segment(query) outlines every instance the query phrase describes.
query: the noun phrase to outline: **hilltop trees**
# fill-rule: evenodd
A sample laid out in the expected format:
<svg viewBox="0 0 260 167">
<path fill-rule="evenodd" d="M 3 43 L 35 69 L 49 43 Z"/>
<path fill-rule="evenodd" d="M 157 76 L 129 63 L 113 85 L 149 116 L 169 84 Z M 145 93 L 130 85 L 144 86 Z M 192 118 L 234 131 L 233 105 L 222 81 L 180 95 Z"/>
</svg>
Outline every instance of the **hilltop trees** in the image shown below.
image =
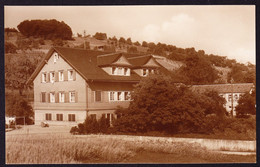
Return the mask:
<svg viewBox="0 0 260 167">
<path fill-rule="evenodd" d="M 188 54 L 184 62 L 185 62 L 185 66 L 181 67 L 180 69 L 181 73 L 187 77 L 188 84 L 212 84 L 218 77 L 218 72 L 212 67 L 211 63 L 202 57 L 197 54 L 193 49 L 192 49 L 188 51 L 187 50 Z"/>
<path fill-rule="evenodd" d="M 59 38 L 63 40 L 71 40 L 72 38 L 72 31 L 70 27 L 65 23 L 62 21 L 60 22 L 54 19 L 50 20 L 26 20 L 20 23 L 17 27 L 18 29 L 24 36 L 29 37 L 31 36 L 36 37 L 40 37 L 46 39 L 57 39 Z"/>
<path fill-rule="evenodd" d="M 107 34 L 106 33 L 96 32 L 96 33 L 93 37 L 99 40 L 103 40 L 107 39 Z"/>
</svg>

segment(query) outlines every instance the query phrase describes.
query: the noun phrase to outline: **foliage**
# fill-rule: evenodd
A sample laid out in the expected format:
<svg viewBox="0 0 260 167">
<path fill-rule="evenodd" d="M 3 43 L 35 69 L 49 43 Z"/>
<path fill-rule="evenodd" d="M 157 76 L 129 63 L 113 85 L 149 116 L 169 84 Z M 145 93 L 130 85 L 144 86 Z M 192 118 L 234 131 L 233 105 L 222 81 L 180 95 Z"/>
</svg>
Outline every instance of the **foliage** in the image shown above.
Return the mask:
<svg viewBox="0 0 260 167">
<path fill-rule="evenodd" d="M 140 46 L 141 44 L 137 41 L 133 43 L 135 46 Z"/>
<path fill-rule="evenodd" d="M 221 113 L 223 110 L 223 106 L 222 102 L 216 102 L 214 110 L 210 112 L 210 103 L 214 101 L 215 94 L 211 93 L 201 95 L 193 93 L 188 87 L 182 84 L 177 84 L 171 77 L 152 75 L 142 80 L 136 86 L 131 97 L 135 100 L 132 100 L 128 109 L 123 109 L 121 108 L 117 109 L 116 114 L 122 116 L 116 120 L 114 125 L 117 131 L 122 132 L 130 132 L 137 133 L 135 132 L 160 131 L 169 133 L 200 132 L 201 130 L 201 125 L 203 124 L 207 114 L 211 114 L 212 112 Z"/>
<path fill-rule="evenodd" d="M 107 39 L 107 34 L 106 33 L 96 32 L 96 33 L 93 37 L 99 40 L 103 40 Z"/>
<path fill-rule="evenodd" d="M 35 37 L 41 37 L 45 39 L 55 39 L 59 38 L 65 40 L 71 40 L 72 38 L 72 31 L 70 27 L 65 23 L 62 21 L 60 22 L 54 19 L 50 20 L 26 20 L 20 23 L 17 27 L 20 32 L 24 35 L 28 37 L 32 36 Z"/>
<path fill-rule="evenodd" d="M 5 53 L 18 53 L 16 52 L 17 48 L 13 43 L 9 42 L 5 42 Z"/>
<path fill-rule="evenodd" d="M 126 43 L 126 40 L 122 37 L 120 37 L 119 42 L 122 43 Z"/>
<path fill-rule="evenodd" d="M 237 117 L 244 117 L 249 114 L 254 115 L 256 114 L 256 96 L 255 89 L 251 94 L 248 92 L 247 92 L 239 98 L 238 102 L 238 106 L 237 104 L 236 109 Z"/>
<path fill-rule="evenodd" d="M 137 47 L 133 46 L 131 46 L 127 48 L 127 53 L 138 53 Z"/>
<path fill-rule="evenodd" d="M 52 45 L 55 46 L 64 46 L 65 44 L 65 43 L 61 38 L 57 38 L 57 39 L 52 40 Z"/>
<path fill-rule="evenodd" d="M 145 41 L 142 42 L 142 47 L 148 47 L 148 43 Z"/>
<path fill-rule="evenodd" d="M 36 55 L 38 56 L 26 54 L 6 54 L 5 57 L 5 87 L 8 88 L 15 89 L 19 89 L 21 94 L 22 94 L 23 89 L 26 87 L 26 82 L 30 76 L 34 71 L 44 55 L 43 53 L 40 53 Z"/>
<path fill-rule="evenodd" d="M 4 29 L 4 31 L 8 33 L 11 32 L 18 32 L 17 29 L 13 28 L 8 28 L 10 27 Z"/>
<path fill-rule="evenodd" d="M 132 43 L 131 38 L 127 38 L 126 43 L 126 44 L 131 45 L 132 45 Z"/>
<path fill-rule="evenodd" d="M 191 51 L 191 53 L 189 53 L 185 60 L 185 66 L 181 67 L 180 70 L 182 74 L 186 76 L 189 84 L 210 84 L 214 83 L 215 80 L 218 79 L 218 74 L 217 70 L 213 68 L 211 64 L 206 60 L 202 58 L 197 54 L 196 55 L 195 51 Z"/>
<path fill-rule="evenodd" d="M 235 83 L 251 83 L 255 82 L 255 78 L 256 74 L 255 72 L 255 68 L 249 68 L 243 64 L 238 63 L 234 65 L 233 65 L 231 69 L 231 72 L 228 73 L 228 82 L 231 82 L 231 80 Z"/>
<path fill-rule="evenodd" d="M 28 124 L 33 124 L 33 122 L 31 118 L 34 115 L 32 107 L 28 104 L 28 101 L 23 98 L 24 97 L 18 95 L 6 94 L 5 98 L 7 102 L 6 105 L 6 111 L 5 109 L 6 115 L 11 116 L 21 117 L 25 117 L 25 123 Z M 22 119 L 17 119 L 16 122 L 18 124 L 24 124 L 24 120 Z"/>
<path fill-rule="evenodd" d="M 70 133 L 75 134 L 79 133 L 80 134 L 94 134 L 101 133 L 106 134 L 112 132 L 112 127 L 110 127 L 110 123 L 108 118 L 105 118 L 105 115 L 101 115 L 103 116 L 97 121 L 95 117 L 88 116 L 82 125 L 81 123 L 76 127 L 72 127 L 70 131 Z"/>
</svg>

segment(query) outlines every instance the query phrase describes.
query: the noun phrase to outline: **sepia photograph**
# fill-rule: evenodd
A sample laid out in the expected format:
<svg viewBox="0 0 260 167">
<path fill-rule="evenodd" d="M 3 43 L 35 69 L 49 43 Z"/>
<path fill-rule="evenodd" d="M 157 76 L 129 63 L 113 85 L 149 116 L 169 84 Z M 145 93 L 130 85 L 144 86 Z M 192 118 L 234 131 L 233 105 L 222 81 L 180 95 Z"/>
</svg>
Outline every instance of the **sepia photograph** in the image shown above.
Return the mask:
<svg viewBox="0 0 260 167">
<path fill-rule="evenodd" d="M 26 6 L 4 5 L 4 58 L 5 122 L 5 164 L 180 164 L 257 163 L 256 145 L 256 5 L 110 5 L 74 6 L 70 5 L 42 6 L 30 5 Z"/>
</svg>

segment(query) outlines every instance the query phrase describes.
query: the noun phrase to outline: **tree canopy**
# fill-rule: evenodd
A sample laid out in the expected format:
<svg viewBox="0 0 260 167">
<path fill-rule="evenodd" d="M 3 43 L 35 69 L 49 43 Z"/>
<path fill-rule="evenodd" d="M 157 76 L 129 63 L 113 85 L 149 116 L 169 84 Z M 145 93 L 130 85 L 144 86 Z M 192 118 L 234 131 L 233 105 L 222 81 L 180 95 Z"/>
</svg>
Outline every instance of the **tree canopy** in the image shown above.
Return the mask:
<svg viewBox="0 0 260 167">
<path fill-rule="evenodd" d="M 243 117 L 249 114 L 254 115 L 256 114 L 256 94 L 254 89 L 251 94 L 248 92 L 243 95 L 242 96 L 238 101 L 238 105 L 236 107 L 236 112 L 238 117 Z"/>
<path fill-rule="evenodd" d="M 136 132 L 159 131 L 163 131 L 168 133 L 185 132 L 197 132 L 201 131 L 207 115 L 214 114 L 223 116 L 223 99 L 215 103 L 216 94 L 212 93 L 198 94 L 192 92 L 191 89 L 183 84 L 176 83 L 171 77 L 159 75 L 152 75 L 142 80 L 137 84 L 131 96 L 132 100 L 128 109 L 117 109 L 116 114 L 120 115 L 120 118 L 115 121 L 115 126 L 118 131 L 127 132 Z M 215 102 L 212 106 L 211 102 Z"/>
<path fill-rule="evenodd" d="M 60 22 L 54 19 L 50 20 L 26 20 L 20 23 L 17 27 L 20 32 L 27 37 L 33 36 L 34 37 L 41 37 L 45 39 L 55 39 L 59 38 L 65 40 L 71 40 L 72 38 L 72 31 L 70 27 L 64 22 L 62 21 Z"/>
</svg>

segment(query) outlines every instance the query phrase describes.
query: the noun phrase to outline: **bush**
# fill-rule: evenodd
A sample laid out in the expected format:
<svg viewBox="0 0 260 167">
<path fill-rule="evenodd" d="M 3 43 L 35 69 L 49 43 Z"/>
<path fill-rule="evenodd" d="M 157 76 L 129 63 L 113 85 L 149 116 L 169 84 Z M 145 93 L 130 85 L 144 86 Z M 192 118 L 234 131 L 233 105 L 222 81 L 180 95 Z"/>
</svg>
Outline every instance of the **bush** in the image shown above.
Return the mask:
<svg viewBox="0 0 260 167">
<path fill-rule="evenodd" d="M 9 42 L 5 42 L 5 53 L 18 53 L 16 52 L 17 48 L 14 44 Z"/>
<path fill-rule="evenodd" d="M 70 133 L 75 134 L 79 134 L 79 128 L 76 126 L 75 126 L 71 128 Z"/>
</svg>

